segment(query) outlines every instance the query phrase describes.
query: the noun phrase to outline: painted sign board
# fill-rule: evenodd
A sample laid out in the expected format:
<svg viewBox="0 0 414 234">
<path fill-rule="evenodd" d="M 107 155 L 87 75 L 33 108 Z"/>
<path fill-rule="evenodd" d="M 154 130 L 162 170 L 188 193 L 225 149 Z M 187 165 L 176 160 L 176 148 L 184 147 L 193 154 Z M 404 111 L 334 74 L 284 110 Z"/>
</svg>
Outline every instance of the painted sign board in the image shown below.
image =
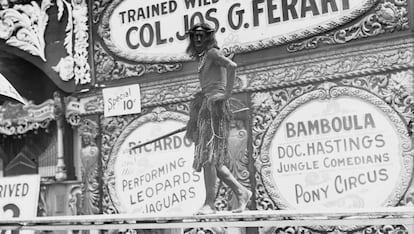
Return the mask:
<svg viewBox="0 0 414 234">
<path fill-rule="evenodd" d="M 304 95 L 287 106 L 274 121 L 267 135 L 268 140 L 262 148 L 263 157 L 269 157 L 270 163 L 269 176 L 265 179 L 272 195 L 282 208 L 289 209 L 367 208 L 395 205 L 407 187 L 412 174 L 413 165 L 410 153 L 413 148 L 403 123 L 399 116 L 387 105 L 382 100 L 367 92 L 352 88 L 341 87 L 332 89 L 328 96 L 326 91 L 315 91 Z"/>
<path fill-rule="evenodd" d="M 260 0 L 246 1 L 212 0 L 116 0 L 109 5 L 104 14 L 98 32 L 108 48 L 117 55 L 130 60 L 152 62 L 167 62 L 190 59 L 185 52 L 188 43 L 186 32 L 193 24 L 200 22 L 205 22 L 214 26 L 217 32 L 216 36 L 219 46 L 226 50 L 237 53 L 245 52 L 262 49 L 315 35 L 334 28 L 346 23 L 362 14 L 373 6 L 379 0 L 332 0 L 326 1 L 304 0 Z"/>
<path fill-rule="evenodd" d="M 113 175 L 113 182 L 109 188 L 110 193 L 115 206 L 121 213 L 168 214 L 176 213 L 192 215 L 201 207 L 205 198 L 205 191 L 202 173 L 195 172 L 192 167 L 194 145 L 184 137 L 184 132 L 162 139 L 137 149 L 129 150 L 134 146 L 183 127 L 185 123 L 186 115 L 173 112 L 163 112 L 154 120 L 155 114 L 148 114 L 133 121 L 121 135 L 116 143 L 108 165 Z"/>
<path fill-rule="evenodd" d="M 13 218 L 32 218 L 36 217 L 37 213 L 39 195 L 40 187 L 40 175 L 22 175 L 20 176 L 6 177 L 0 178 L 0 218 L 6 219 Z"/>
<path fill-rule="evenodd" d="M 140 87 L 138 83 L 133 85 L 123 86 L 120 87 L 106 88 L 102 90 L 103 94 L 104 104 L 104 116 L 106 117 L 123 115 L 141 113 L 141 106 Z"/>
</svg>

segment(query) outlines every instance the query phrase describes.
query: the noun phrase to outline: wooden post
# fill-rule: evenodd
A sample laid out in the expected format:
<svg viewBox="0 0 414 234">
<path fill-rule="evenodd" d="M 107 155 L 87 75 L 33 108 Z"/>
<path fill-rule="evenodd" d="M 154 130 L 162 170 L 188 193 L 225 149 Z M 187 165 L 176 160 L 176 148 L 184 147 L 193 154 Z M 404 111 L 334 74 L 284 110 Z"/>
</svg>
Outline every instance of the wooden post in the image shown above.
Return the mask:
<svg viewBox="0 0 414 234">
<path fill-rule="evenodd" d="M 63 140 L 64 134 L 64 106 L 63 101 L 60 94 L 57 92 L 54 93 L 55 115 L 57 126 L 57 159 L 56 172 L 55 177 L 57 181 L 63 181 L 67 179 L 66 166 L 64 160 L 64 143 L 63 145 L 64 139 Z"/>
</svg>

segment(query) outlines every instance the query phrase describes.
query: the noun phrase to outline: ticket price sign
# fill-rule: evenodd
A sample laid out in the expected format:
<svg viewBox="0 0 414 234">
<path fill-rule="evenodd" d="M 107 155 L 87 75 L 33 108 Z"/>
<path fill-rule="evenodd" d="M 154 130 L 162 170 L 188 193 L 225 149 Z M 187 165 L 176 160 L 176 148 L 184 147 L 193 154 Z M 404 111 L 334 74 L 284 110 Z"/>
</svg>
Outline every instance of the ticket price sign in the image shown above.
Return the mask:
<svg viewBox="0 0 414 234">
<path fill-rule="evenodd" d="M 32 218 L 36 217 L 37 211 L 40 187 L 40 175 L 21 175 L 23 176 L 4 177 L 0 179 L 0 219 L 21 218 Z M 28 231 L 24 231 L 24 233 L 33 233 L 34 232 Z M 20 233 L 23 233 L 21 230 Z"/>
<path fill-rule="evenodd" d="M 140 87 L 137 83 L 136 85 L 123 86 L 103 89 L 104 107 L 104 117 L 117 116 L 130 114 L 141 113 Z"/>
<path fill-rule="evenodd" d="M 170 132 L 183 127 L 185 122 L 174 119 L 167 119 L 160 121 L 148 121 L 140 122 L 147 117 L 144 116 L 130 125 L 131 131 L 127 130 L 122 134 L 115 148 L 114 156 L 108 166 L 113 168 L 114 180 L 114 184 L 110 188 L 112 198 L 115 202 L 115 206 L 123 213 L 133 213 L 156 214 L 169 213 L 192 214 L 203 205 L 205 197 L 205 192 L 202 173 L 197 173 L 192 168 L 194 145 L 185 138 L 183 132 L 170 136 L 137 149 L 130 149 L 132 147 Z"/>
<path fill-rule="evenodd" d="M 362 98 L 346 95 L 329 99 L 313 99 L 303 102 L 306 98 L 300 98 L 281 112 L 281 118 L 276 120 L 270 130 L 269 140 L 263 149 L 265 155 L 271 159 L 271 169 L 268 186 L 272 187 L 273 195 L 286 209 L 345 208 L 371 208 L 396 204 L 407 187 L 412 173 L 412 159 L 409 155 L 412 145 L 404 132 L 404 124 L 395 112 L 383 102 L 365 92 Z M 342 92 L 350 89 L 344 88 Z"/>
</svg>

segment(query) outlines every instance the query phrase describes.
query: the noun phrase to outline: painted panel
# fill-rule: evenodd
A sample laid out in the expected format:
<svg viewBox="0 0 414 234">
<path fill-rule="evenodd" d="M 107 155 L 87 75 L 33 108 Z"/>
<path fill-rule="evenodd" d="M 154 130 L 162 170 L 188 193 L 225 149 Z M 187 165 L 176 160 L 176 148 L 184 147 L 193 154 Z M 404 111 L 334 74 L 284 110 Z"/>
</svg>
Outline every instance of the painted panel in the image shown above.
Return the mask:
<svg viewBox="0 0 414 234">
<path fill-rule="evenodd" d="M 119 56 L 131 60 L 149 62 L 170 62 L 190 59 L 185 52 L 187 41 L 186 30 L 192 25 L 203 20 L 216 28 L 218 44 L 229 52 L 251 51 L 262 49 L 318 34 L 342 25 L 362 14 L 376 3 L 376 0 L 361 0 L 305 1 L 289 1 L 285 0 L 271 1 L 258 0 L 250 1 L 190 0 L 178 1 L 174 0 L 164 1 L 143 0 L 139 1 L 129 0 L 124 1 L 118 0 L 110 4 L 104 14 L 98 32 L 109 49 Z"/>
<path fill-rule="evenodd" d="M 272 122 L 269 129 L 265 135 L 259 162 L 264 161 L 269 163 L 262 175 L 270 196 L 282 209 L 305 209 L 354 208 L 369 208 L 396 205 L 408 187 L 412 174 L 413 165 L 412 158 L 412 145 L 404 122 L 392 108 L 376 96 L 360 89 L 347 87 L 331 87 L 326 85 L 317 90 L 303 94 L 288 104 Z"/>
<path fill-rule="evenodd" d="M 152 114 L 145 115 L 135 120 L 123 131 L 115 144 L 108 166 L 110 173 L 113 177 L 109 186 L 109 191 L 115 207 L 122 213 L 129 213 L 162 214 L 167 213 L 194 214 L 202 205 L 205 198 L 205 191 L 202 173 L 195 172 L 192 167 L 194 145 L 184 137 L 184 132 L 159 140 L 145 146 L 131 150 L 132 147 L 170 132 L 183 127 L 185 123 L 186 115 L 172 112 L 164 112 L 160 114 L 160 119 L 152 119 Z"/>
</svg>

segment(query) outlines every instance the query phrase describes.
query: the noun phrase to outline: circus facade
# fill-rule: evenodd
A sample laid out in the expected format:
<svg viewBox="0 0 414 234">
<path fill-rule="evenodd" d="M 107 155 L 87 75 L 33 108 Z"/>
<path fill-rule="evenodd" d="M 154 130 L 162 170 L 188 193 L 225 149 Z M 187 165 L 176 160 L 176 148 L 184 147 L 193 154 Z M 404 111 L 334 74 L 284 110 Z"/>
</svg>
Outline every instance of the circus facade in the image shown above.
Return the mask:
<svg viewBox="0 0 414 234">
<path fill-rule="evenodd" d="M 193 172 L 192 166 L 194 146 L 185 136 L 183 129 L 188 119 L 190 102 L 200 90 L 197 73 L 197 62 L 185 53 L 188 42 L 186 31 L 197 22 L 203 21 L 215 26 L 218 44 L 226 55 L 235 54 L 234 60 L 238 65 L 231 105 L 234 114 L 231 124 L 229 147 L 232 160 L 228 166 L 239 181 L 254 194 L 247 207 L 251 211 L 282 210 L 366 209 L 413 206 L 414 186 L 413 176 L 414 67 L 414 2 L 407 0 L 264 1 L 186 0 L 153 1 L 148 0 L 82 1 L 6 1 L 0 7 L 0 73 L 12 84 L 25 100 L 23 104 L 4 99 L 0 111 L 2 178 L 35 174 L 40 176 L 37 216 L 120 214 L 156 214 L 192 213 L 204 203 L 205 195 L 202 173 Z M 308 232 L 381 232 L 385 230 L 412 232 L 413 227 L 401 225 L 355 226 L 315 226 L 309 227 L 244 228 L 246 233 Z M 234 205 L 234 195 L 221 181 L 217 181 L 216 210 L 229 212 Z M 166 134 L 163 138 L 141 147 L 133 147 Z"/>
</svg>

